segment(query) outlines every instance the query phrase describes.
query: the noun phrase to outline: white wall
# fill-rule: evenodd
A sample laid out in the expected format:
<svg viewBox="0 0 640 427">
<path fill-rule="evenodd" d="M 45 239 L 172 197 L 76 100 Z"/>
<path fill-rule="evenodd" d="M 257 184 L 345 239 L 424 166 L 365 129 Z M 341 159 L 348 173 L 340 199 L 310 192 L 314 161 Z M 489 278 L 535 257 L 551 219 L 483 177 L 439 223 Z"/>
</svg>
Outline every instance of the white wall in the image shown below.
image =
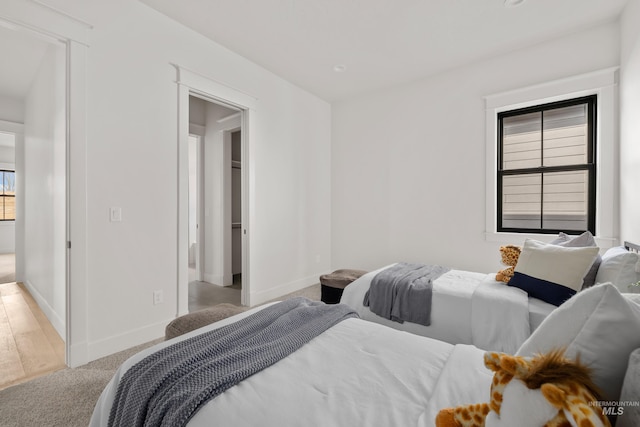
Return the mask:
<svg viewBox="0 0 640 427">
<path fill-rule="evenodd" d="M 206 126 L 206 116 L 207 102 L 200 98 L 191 96 L 189 98 L 189 120 L 190 124 L 194 124 L 200 126 Z"/>
<path fill-rule="evenodd" d="M 24 254 L 18 254 L 24 261 L 24 282 L 51 322 L 61 336 L 65 337 L 65 271 L 66 265 L 65 250 L 65 202 L 65 147 L 66 143 L 65 98 L 65 55 L 64 46 L 52 44 L 43 60 L 25 101 L 24 146 L 24 195 Z"/>
<path fill-rule="evenodd" d="M 400 260 L 432 263 L 476 271 L 489 272 L 502 268 L 498 251 L 499 243 L 485 241 L 485 96 L 614 66 L 619 64 L 619 35 L 617 22 L 595 28 L 446 72 L 420 81 L 333 105 L 332 174 L 332 267 L 337 268 L 356 268 L 371 269 Z"/>
<path fill-rule="evenodd" d="M 638 197 L 638 188 L 640 181 L 640 41 L 640 28 L 638 24 L 640 20 L 640 0 L 629 0 L 621 19 L 621 68 L 620 125 L 620 173 L 621 235 L 623 239 L 635 242 L 640 242 L 640 197 Z"/>
<path fill-rule="evenodd" d="M 197 155 L 198 151 L 198 145 L 200 145 L 200 138 L 197 136 L 190 136 L 189 141 L 189 215 L 189 235 L 188 240 L 190 248 L 194 245 L 197 243 L 197 232 L 198 228 L 197 219 L 197 203 L 198 185 L 197 181 L 200 170 L 198 166 L 198 159 Z M 195 253 L 191 254 L 192 250 L 190 249 L 189 260 L 190 265 L 195 263 Z"/>
<path fill-rule="evenodd" d="M 23 123 L 24 119 L 24 100 L 11 97 L 0 94 L 0 120 L 19 123 Z"/>
<path fill-rule="evenodd" d="M 93 25 L 87 57 L 87 108 L 86 112 L 88 205 L 87 210 L 87 358 L 93 359 L 162 335 L 166 324 L 175 316 L 177 304 L 177 136 L 178 104 L 175 63 L 257 98 L 252 139 L 250 173 L 254 224 L 249 235 L 251 252 L 251 300 L 254 304 L 316 282 L 318 275 L 330 269 L 330 105 L 134 0 L 94 1 L 61 2 L 60 9 Z M 109 222 L 109 207 L 122 207 L 122 222 Z M 153 290 L 163 290 L 164 304 L 152 305 Z"/>
<path fill-rule="evenodd" d="M 200 98 L 189 96 L 189 132 L 194 135 L 189 137 L 189 235 L 188 239 L 189 245 L 189 264 L 195 266 L 198 270 L 203 268 L 196 264 L 204 262 L 202 258 L 198 260 L 198 256 L 203 252 L 196 246 L 198 229 L 204 230 L 206 224 L 197 224 L 198 220 L 198 194 L 201 193 L 204 180 L 199 178 L 203 172 L 202 161 L 197 157 L 203 155 L 203 144 L 206 128 L 206 116 L 207 102 Z M 195 280 L 203 280 L 202 275 L 198 272 Z M 205 242 L 199 242 L 201 247 Z"/>
<path fill-rule="evenodd" d="M 4 146 L 0 146 L 0 167 L 5 168 L 13 169 L 15 166 L 15 147 Z M 8 137 L 13 141 L 13 135 L 7 134 L 0 134 L 0 140 L 4 140 Z"/>
</svg>

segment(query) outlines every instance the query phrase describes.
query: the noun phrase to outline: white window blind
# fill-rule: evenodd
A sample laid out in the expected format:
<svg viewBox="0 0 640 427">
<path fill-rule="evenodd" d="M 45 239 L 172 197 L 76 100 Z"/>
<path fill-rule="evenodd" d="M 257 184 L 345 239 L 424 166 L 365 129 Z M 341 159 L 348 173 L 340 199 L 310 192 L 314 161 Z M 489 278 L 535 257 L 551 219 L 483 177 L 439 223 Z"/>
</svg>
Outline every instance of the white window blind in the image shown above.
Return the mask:
<svg viewBox="0 0 640 427">
<path fill-rule="evenodd" d="M 589 153 L 591 141 L 590 136 L 589 101 L 573 105 L 551 108 L 547 106 L 539 111 L 527 111 L 520 114 L 508 114 L 501 118 L 502 149 L 500 166 L 502 171 L 500 208 L 502 228 L 511 229 L 587 230 L 589 226 L 590 174 L 594 172 L 590 165 Z"/>
</svg>

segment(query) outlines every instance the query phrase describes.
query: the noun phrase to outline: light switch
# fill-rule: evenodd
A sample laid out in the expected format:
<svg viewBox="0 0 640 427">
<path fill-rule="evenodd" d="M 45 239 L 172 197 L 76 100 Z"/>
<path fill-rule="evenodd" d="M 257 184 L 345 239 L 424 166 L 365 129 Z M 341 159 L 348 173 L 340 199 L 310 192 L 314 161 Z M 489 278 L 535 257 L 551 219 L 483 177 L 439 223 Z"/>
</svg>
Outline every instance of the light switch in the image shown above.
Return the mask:
<svg viewBox="0 0 640 427">
<path fill-rule="evenodd" d="M 122 209 L 119 207 L 111 207 L 110 210 L 110 221 L 113 222 L 118 222 L 122 221 Z"/>
</svg>

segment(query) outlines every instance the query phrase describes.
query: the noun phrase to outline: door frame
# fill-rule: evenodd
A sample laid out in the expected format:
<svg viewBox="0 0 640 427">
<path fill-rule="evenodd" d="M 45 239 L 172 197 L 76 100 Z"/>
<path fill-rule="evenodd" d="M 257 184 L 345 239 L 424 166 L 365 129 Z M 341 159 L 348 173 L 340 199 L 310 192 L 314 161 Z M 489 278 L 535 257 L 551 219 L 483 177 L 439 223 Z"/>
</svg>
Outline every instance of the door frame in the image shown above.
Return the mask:
<svg viewBox="0 0 640 427">
<path fill-rule="evenodd" d="M 195 96 L 214 103 L 240 110 L 241 128 L 242 162 L 249 166 L 242 169 L 242 270 L 243 284 L 241 294 L 241 305 L 250 306 L 250 282 L 251 278 L 250 255 L 251 226 L 253 221 L 253 202 L 251 181 L 252 169 L 250 159 L 252 129 L 254 125 L 253 117 L 257 103 L 257 98 L 176 64 L 172 64 L 177 70 L 178 102 L 178 192 L 177 203 L 178 209 L 177 228 L 178 239 L 177 258 L 177 316 L 188 314 L 188 148 L 189 126 L 189 96 Z"/>
</svg>

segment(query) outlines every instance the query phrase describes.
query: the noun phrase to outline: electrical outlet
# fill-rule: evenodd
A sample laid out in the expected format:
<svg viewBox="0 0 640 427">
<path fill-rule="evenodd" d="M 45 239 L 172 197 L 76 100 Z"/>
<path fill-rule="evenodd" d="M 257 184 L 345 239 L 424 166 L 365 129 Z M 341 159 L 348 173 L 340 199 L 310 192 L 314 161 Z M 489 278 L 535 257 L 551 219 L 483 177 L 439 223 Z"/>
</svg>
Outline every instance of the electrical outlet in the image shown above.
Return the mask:
<svg viewBox="0 0 640 427">
<path fill-rule="evenodd" d="M 153 304 L 155 305 L 163 303 L 163 291 L 161 290 L 157 290 L 153 292 Z"/>
</svg>

